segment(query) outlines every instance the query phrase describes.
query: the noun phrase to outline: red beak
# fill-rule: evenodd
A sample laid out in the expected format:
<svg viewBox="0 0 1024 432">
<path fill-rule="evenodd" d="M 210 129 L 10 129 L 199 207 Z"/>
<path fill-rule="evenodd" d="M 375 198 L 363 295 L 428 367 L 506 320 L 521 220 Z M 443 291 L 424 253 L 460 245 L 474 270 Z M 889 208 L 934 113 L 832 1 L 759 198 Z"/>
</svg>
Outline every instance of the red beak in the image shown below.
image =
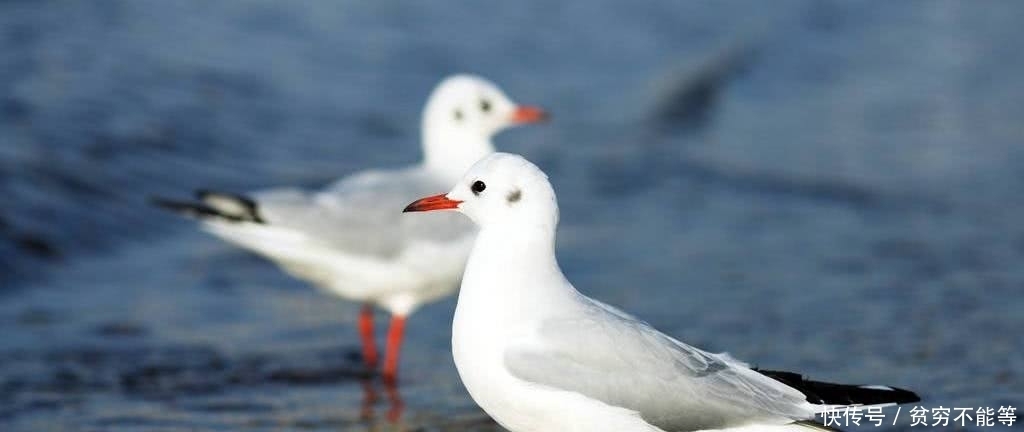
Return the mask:
<svg viewBox="0 0 1024 432">
<path fill-rule="evenodd" d="M 413 202 L 406 206 L 402 213 L 411 212 L 415 212 L 441 210 L 455 209 L 462 201 L 448 199 L 444 194 L 439 194 L 420 199 Z"/>
<path fill-rule="evenodd" d="M 547 112 L 540 108 L 531 106 L 518 106 L 513 112 L 511 121 L 516 124 L 523 124 L 540 122 L 547 120 L 549 116 Z"/>
</svg>

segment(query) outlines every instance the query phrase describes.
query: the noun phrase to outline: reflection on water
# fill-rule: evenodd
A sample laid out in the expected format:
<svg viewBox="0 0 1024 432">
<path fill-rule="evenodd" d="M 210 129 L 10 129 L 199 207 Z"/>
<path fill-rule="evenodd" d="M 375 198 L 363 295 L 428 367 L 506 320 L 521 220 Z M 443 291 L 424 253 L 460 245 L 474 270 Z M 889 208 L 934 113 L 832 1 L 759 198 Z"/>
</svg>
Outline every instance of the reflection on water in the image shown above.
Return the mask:
<svg viewBox="0 0 1024 432">
<path fill-rule="evenodd" d="M 390 423 L 398 423 L 400 420 L 405 407 L 399 391 L 399 387 L 396 382 L 383 381 L 379 382 L 369 379 L 362 379 L 361 383 L 364 393 L 363 406 L 360 417 L 364 421 L 371 423 L 375 423 L 378 419 L 376 412 L 379 405 L 382 401 L 379 396 L 378 390 L 382 390 L 385 397 L 383 401 L 387 403 L 387 409 L 383 418 Z"/>
</svg>

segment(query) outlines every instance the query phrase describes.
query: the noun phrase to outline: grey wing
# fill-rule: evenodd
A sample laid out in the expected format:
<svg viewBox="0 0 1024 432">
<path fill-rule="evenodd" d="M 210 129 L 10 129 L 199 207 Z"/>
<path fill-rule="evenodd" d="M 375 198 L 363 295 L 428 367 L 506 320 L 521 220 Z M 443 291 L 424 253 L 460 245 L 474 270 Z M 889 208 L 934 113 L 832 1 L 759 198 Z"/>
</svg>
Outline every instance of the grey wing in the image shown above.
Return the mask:
<svg viewBox="0 0 1024 432">
<path fill-rule="evenodd" d="M 316 242 L 337 251 L 385 259 L 393 258 L 413 241 L 446 242 L 472 232 L 472 224 L 460 215 L 443 212 L 410 216 L 401 212 L 408 203 L 424 196 L 443 192 L 453 185 L 441 185 L 436 179 L 416 169 L 366 172 L 346 178 L 320 192 L 308 192 L 296 189 L 278 189 L 258 193 L 254 197 L 260 212 L 269 225 L 290 229 L 305 236 L 309 241 Z"/>
<path fill-rule="evenodd" d="M 586 298 L 585 310 L 573 318 L 556 318 L 545 321 L 539 331 L 539 340 L 525 341 L 505 352 L 505 363 L 514 376 L 533 383 L 579 393 L 603 402 L 637 411 L 645 421 L 669 431 L 723 428 L 755 422 L 782 423 L 811 418 L 815 411 L 800 392 L 756 372 L 726 354 L 712 354 L 684 344 L 611 307 Z"/>
</svg>

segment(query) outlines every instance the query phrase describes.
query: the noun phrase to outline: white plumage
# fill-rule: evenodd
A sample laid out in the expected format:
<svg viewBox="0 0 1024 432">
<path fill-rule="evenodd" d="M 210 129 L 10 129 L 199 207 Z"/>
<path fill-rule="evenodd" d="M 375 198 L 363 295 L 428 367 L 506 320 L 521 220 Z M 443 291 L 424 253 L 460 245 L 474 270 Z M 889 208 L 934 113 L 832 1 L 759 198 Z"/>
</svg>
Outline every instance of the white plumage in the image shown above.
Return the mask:
<svg viewBox="0 0 1024 432">
<path fill-rule="evenodd" d="M 520 156 L 497 153 L 478 161 L 447 195 L 427 198 L 408 205 L 407 212 L 456 208 L 481 226 L 466 268 L 453 325 L 452 345 L 454 359 L 462 380 L 475 401 L 499 423 L 513 432 L 556 431 L 687 431 L 738 428 L 743 431 L 825 428 L 805 421 L 837 405 L 809 403 L 807 394 L 724 354 L 714 354 L 697 349 L 664 334 L 624 312 L 580 294 L 563 275 L 555 257 L 555 232 L 559 216 L 555 193 L 543 172 Z M 901 390 L 839 385 L 798 380 L 809 388 L 880 397 L 880 402 L 917 399 L 915 394 Z M 770 372 L 791 379 L 800 375 Z"/>
<path fill-rule="evenodd" d="M 423 163 L 408 167 L 363 171 L 341 179 L 319 191 L 284 188 L 261 191 L 243 196 L 208 191 L 199 193 L 197 203 L 158 199 L 158 205 L 201 218 L 204 229 L 230 242 L 269 258 L 291 274 L 340 297 L 381 307 L 393 315 L 384 368 L 385 377 L 394 380 L 405 317 L 421 305 L 449 294 L 457 288 L 476 228 L 458 215 L 437 214 L 427 218 L 402 218 L 402 205 L 417 197 L 449 187 L 474 162 L 494 151 L 491 136 L 511 126 L 543 120 L 546 114 L 538 108 L 516 105 L 495 85 L 480 77 L 458 74 L 441 82 L 431 95 L 423 111 L 422 130 Z M 377 354 L 373 337 L 372 308 L 364 307 L 360 322 L 367 364 L 375 366 Z"/>
</svg>

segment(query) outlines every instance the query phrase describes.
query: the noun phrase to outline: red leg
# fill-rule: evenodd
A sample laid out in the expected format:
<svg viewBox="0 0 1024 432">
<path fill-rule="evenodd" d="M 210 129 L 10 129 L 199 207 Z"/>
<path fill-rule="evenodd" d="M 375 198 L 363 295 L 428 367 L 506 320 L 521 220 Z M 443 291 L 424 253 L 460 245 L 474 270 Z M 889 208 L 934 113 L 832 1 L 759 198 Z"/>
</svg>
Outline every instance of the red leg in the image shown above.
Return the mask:
<svg viewBox="0 0 1024 432">
<path fill-rule="evenodd" d="M 363 358 L 366 365 L 371 371 L 376 368 L 378 361 L 378 355 L 374 336 L 374 325 L 373 321 L 374 311 L 372 305 L 364 305 L 361 310 L 359 321 L 359 329 L 363 346 Z"/>
<path fill-rule="evenodd" d="M 384 382 L 394 385 L 397 381 L 397 373 L 400 348 L 404 332 L 405 320 L 405 316 L 395 315 L 392 318 L 388 334 L 383 373 Z"/>
</svg>

